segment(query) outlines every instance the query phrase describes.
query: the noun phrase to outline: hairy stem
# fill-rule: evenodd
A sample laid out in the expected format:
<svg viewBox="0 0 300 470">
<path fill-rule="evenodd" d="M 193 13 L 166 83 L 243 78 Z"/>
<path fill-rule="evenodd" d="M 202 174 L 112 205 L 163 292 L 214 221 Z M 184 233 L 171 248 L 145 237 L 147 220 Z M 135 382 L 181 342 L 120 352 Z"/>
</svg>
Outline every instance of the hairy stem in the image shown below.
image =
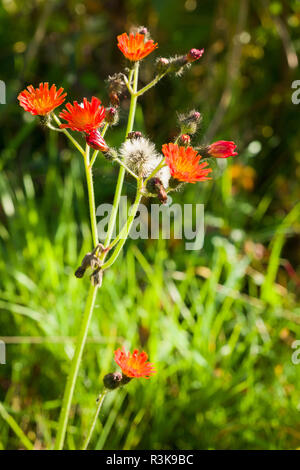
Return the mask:
<svg viewBox="0 0 300 470">
<path fill-rule="evenodd" d="M 95 414 L 86 438 L 82 447 L 82 450 L 87 450 L 89 443 L 95 428 L 98 417 L 99 414 L 102 407 L 105 396 L 107 392 L 105 389 L 99 396 L 97 402 L 97 406 Z"/>
<path fill-rule="evenodd" d="M 107 235 L 103 246 L 107 247 L 110 243 L 112 236 L 114 228 L 119 205 L 124 181 L 125 171 L 124 167 L 120 167 L 118 179 L 112 209 L 108 226 Z M 131 95 L 131 99 L 128 120 L 125 136 L 125 140 L 128 134 L 132 131 L 134 122 L 136 107 L 137 100 L 137 96 L 135 95 Z M 133 73 L 133 90 L 135 94 L 137 90 L 138 80 L 139 63 L 137 61 L 134 66 L 133 72 L 131 71 L 129 75 L 129 84 Z M 104 251 L 102 259 L 106 258 L 105 257 L 106 253 Z"/>
<path fill-rule="evenodd" d="M 88 196 L 89 204 L 90 218 L 92 233 L 93 245 L 94 249 L 98 243 L 97 225 L 96 216 L 96 211 L 94 193 L 92 170 L 89 160 L 89 151 L 90 147 L 86 144 L 86 149 L 84 161 L 85 167 L 87 187 L 88 189 Z"/>
<path fill-rule="evenodd" d="M 57 129 L 58 131 L 62 131 L 73 144 L 79 151 L 84 157 L 85 155 L 85 151 L 73 136 L 65 129 Z M 57 116 L 52 111 L 52 115 L 54 119 L 57 123 L 59 126 L 61 123 L 61 122 Z M 54 129 L 53 126 L 52 129 Z"/>
<path fill-rule="evenodd" d="M 136 93 L 136 97 L 138 97 L 145 93 L 147 91 L 154 86 L 165 76 L 167 72 L 160 75 L 157 75 L 153 80 L 144 87 L 138 91 L 134 92 Z"/>
<path fill-rule="evenodd" d="M 103 264 L 102 269 L 104 270 L 110 267 L 114 263 L 117 258 L 127 239 L 134 219 L 137 212 L 138 208 L 142 195 L 142 191 L 143 183 L 141 178 L 138 182 L 136 197 L 134 203 L 130 209 L 130 213 L 124 228 L 121 231 L 122 235 L 120 236 L 120 240 L 117 245 L 113 253 L 106 263 Z"/>
<path fill-rule="evenodd" d="M 69 414 L 78 373 L 83 351 L 85 344 L 88 330 L 93 311 L 98 288 L 91 285 L 89 291 L 84 313 L 83 315 L 74 355 L 72 361 L 70 370 L 64 394 L 62 407 L 58 427 L 58 432 L 56 437 L 55 450 L 59 450 L 63 449 Z"/>
</svg>

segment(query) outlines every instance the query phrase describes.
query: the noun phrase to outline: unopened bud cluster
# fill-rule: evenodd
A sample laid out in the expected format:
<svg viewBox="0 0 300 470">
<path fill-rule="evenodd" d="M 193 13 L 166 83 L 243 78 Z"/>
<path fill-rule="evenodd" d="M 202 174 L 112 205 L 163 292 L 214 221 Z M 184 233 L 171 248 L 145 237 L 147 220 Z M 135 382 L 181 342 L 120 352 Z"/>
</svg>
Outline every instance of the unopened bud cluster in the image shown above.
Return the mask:
<svg viewBox="0 0 300 470">
<path fill-rule="evenodd" d="M 178 77 L 183 73 L 184 69 L 188 67 L 191 63 L 201 58 L 204 52 L 204 49 L 198 49 L 192 48 L 187 54 L 180 56 L 176 56 L 168 58 L 161 57 L 157 59 L 156 64 L 156 70 L 159 76 L 160 75 L 174 72 Z"/>
<path fill-rule="evenodd" d="M 82 278 L 87 270 L 91 268 L 93 271 L 91 275 L 91 281 L 92 285 L 96 286 L 101 287 L 102 284 L 103 272 L 101 268 L 101 262 L 99 257 L 99 253 L 105 250 L 104 246 L 99 243 L 93 251 L 86 254 L 83 258 L 80 265 L 75 272 L 75 276 L 78 278 Z"/>
</svg>

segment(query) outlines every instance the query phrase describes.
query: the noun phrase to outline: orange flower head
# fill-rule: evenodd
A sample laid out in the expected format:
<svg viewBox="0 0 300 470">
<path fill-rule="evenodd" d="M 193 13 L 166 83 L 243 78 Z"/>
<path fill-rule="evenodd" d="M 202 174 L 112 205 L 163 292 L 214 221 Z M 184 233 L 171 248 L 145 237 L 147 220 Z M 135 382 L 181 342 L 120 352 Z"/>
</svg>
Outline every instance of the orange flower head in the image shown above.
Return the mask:
<svg viewBox="0 0 300 470">
<path fill-rule="evenodd" d="M 19 105 L 25 109 L 25 111 L 29 112 L 33 115 L 38 115 L 43 116 L 49 113 L 59 106 L 65 101 L 65 97 L 67 93 L 62 94 L 64 90 L 63 88 L 56 89 L 56 86 L 53 84 L 49 90 L 49 85 L 46 81 L 45 83 L 40 83 L 39 87 L 35 89 L 32 85 L 29 86 L 18 95 Z"/>
<path fill-rule="evenodd" d="M 127 59 L 131 61 L 138 61 L 146 57 L 158 47 L 158 44 L 153 41 L 154 40 L 149 40 L 145 42 L 145 35 L 138 33 L 134 34 L 132 33 L 128 36 L 126 32 L 121 35 L 117 36 L 118 42 L 118 47 Z"/>
<path fill-rule="evenodd" d="M 183 182 L 194 183 L 211 179 L 211 178 L 206 176 L 212 171 L 211 168 L 205 168 L 209 165 L 205 162 L 199 164 L 201 157 L 192 147 L 177 146 L 179 145 L 170 143 L 162 145 L 162 152 L 166 158 L 166 162 L 170 169 L 171 175 L 176 179 Z"/>
<path fill-rule="evenodd" d="M 132 354 L 130 352 L 126 353 L 124 349 L 119 348 L 115 351 L 114 356 L 115 362 L 119 365 L 122 370 L 122 374 L 130 378 L 138 378 L 143 377 L 148 379 L 152 375 L 156 373 L 152 363 L 147 362 L 148 356 L 144 351 L 140 352 L 136 349 L 134 350 Z"/>
<path fill-rule="evenodd" d="M 93 96 L 90 103 L 86 98 L 83 99 L 83 103 L 80 104 L 76 101 L 73 102 L 73 106 L 71 103 L 67 103 L 66 108 L 58 115 L 63 119 L 67 121 L 67 124 L 61 124 L 60 127 L 63 128 L 69 128 L 75 131 L 83 132 L 88 133 L 99 128 L 103 121 L 105 117 L 105 110 L 104 106 L 101 106 L 101 101 L 97 98 Z"/>
</svg>

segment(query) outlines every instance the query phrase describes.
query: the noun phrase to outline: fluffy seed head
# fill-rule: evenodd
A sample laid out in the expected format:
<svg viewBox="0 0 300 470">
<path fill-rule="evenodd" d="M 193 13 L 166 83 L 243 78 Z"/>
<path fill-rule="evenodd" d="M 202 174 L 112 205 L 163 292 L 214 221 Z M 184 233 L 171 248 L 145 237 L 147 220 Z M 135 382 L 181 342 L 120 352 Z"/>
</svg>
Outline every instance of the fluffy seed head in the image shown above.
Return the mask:
<svg viewBox="0 0 300 470">
<path fill-rule="evenodd" d="M 157 152 L 154 144 L 144 137 L 140 137 L 128 140 L 123 143 L 120 149 L 120 154 L 124 162 L 129 169 L 139 176 L 145 178 L 149 176 L 159 164 L 163 157 L 159 154 Z M 165 167 L 159 170 L 155 176 L 160 178 L 165 188 L 168 188 L 168 181 L 170 177 L 169 168 Z"/>
</svg>

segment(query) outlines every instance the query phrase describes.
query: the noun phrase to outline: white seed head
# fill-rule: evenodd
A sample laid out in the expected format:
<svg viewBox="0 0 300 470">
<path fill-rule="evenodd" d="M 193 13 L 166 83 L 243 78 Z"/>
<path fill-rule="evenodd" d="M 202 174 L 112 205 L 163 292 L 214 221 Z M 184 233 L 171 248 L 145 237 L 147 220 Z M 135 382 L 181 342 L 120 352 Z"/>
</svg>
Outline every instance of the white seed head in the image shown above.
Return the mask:
<svg viewBox="0 0 300 470">
<path fill-rule="evenodd" d="M 157 152 L 154 144 L 150 140 L 143 137 L 127 140 L 120 146 L 120 154 L 127 167 L 140 177 L 146 178 L 151 175 L 151 174 L 159 164 L 163 157 Z M 168 167 L 163 167 L 153 176 L 157 176 L 161 180 L 164 187 L 167 189 L 170 177 L 170 171 Z"/>
</svg>

